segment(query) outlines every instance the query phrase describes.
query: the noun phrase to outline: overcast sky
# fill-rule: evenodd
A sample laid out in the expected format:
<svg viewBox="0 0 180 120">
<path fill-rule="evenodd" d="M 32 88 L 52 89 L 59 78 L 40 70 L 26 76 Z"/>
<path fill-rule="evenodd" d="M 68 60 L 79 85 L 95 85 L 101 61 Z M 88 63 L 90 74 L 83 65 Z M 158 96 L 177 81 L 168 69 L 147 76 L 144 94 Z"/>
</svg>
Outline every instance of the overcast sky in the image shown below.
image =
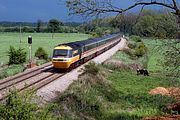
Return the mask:
<svg viewBox="0 0 180 120">
<path fill-rule="evenodd" d="M 27 22 L 35 22 L 39 19 L 44 20 L 42 21 L 47 21 L 50 19 L 55 18 L 61 20 L 65 22 L 76 21 L 81 21 L 83 20 L 79 17 L 75 16 L 68 16 L 68 11 L 65 4 L 64 0 L 0 0 L 0 21 L 8 21 Z M 133 0 L 121 0 L 121 4 L 119 1 L 120 0 L 115 0 L 120 6 L 125 7 L 131 4 Z"/>
</svg>

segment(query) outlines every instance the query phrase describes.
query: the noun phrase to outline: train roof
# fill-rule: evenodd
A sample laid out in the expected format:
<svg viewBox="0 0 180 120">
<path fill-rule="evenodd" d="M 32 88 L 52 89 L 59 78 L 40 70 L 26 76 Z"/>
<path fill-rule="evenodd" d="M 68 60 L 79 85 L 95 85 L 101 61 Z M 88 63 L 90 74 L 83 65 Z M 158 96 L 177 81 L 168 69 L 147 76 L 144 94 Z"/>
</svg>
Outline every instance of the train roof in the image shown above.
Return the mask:
<svg viewBox="0 0 180 120">
<path fill-rule="evenodd" d="M 96 42 L 101 41 L 105 39 L 111 38 L 112 37 L 117 35 L 119 34 L 114 34 L 110 35 L 111 34 L 107 35 L 97 38 L 92 38 L 85 40 L 73 42 L 62 44 L 59 45 L 66 45 L 71 47 L 75 49 L 79 48 L 80 47 L 85 46 L 89 44 L 95 43 Z"/>
</svg>

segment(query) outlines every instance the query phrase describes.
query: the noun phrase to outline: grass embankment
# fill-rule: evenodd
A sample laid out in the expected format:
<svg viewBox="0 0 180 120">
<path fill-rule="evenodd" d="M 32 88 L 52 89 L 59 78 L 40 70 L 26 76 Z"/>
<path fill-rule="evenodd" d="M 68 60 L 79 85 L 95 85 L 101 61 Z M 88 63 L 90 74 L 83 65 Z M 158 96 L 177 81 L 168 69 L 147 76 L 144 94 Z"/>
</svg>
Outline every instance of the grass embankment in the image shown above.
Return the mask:
<svg viewBox="0 0 180 120">
<path fill-rule="evenodd" d="M 103 66 L 98 66 L 90 64 L 86 69 L 85 73 L 80 77 L 78 81 L 74 82 L 64 94 L 57 100 L 57 104 L 60 106 L 56 108 L 56 115 L 58 115 L 65 119 L 86 119 L 119 120 L 133 120 L 140 119 L 147 116 L 161 115 L 166 113 L 166 106 L 171 103 L 175 101 L 174 99 L 166 96 L 157 95 L 153 96 L 148 94 L 151 89 L 155 87 L 162 86 L 167 87 L 172 85 L 171 81 L 168 80 L 163 77 L 153 77 L 138 76 L 132 72 L 123 71 L 115 70 L 112 72 L 107 72 L 110 70 Z"/>
<path fill-rule="evenodd" d="M 159 116 L 171 113 L 167 108 L 167 106 L 176 101 L 174 98 L 166 96 L 158 95 L 150 95 L 149 91 L 157 87 L 180 87 L 180 80 L 172 80 L 160 73 L 156 74 L 152 74 L 162 70 L 164 68 L 158 63 L 159 59 L 163 59 L 163 55 L 159 49 L 159 44 L 161 44 L 161 41 L 153 41 L 143 40 L 148 49 L 148 58 L 142 57 L 138 59 L 131 59 L 132 57 L 128 55 L 124 52 L 119 52 L 115 55 L 114 55 L 113 59 L 120 60 L 127 64 L 138 63 L 146 62 L 148 69 L 150 72 L 150 76 L 137 76 L 135 72 L 124 69 L 120 69 L 116 66 L 111 65 L 95 66 L 91 65 L 87 67 L 84 75 L 80 77 L 78 81 L 74 82 L 64 94 L 57 100 L 57 104 L 60 106 L 56 108 L 56 115 L 60 115 L 61 118 L 70 119 L 97 119 L 120 120 L 134 120 L 141 119 L 148 116 Z"/>
</svg>

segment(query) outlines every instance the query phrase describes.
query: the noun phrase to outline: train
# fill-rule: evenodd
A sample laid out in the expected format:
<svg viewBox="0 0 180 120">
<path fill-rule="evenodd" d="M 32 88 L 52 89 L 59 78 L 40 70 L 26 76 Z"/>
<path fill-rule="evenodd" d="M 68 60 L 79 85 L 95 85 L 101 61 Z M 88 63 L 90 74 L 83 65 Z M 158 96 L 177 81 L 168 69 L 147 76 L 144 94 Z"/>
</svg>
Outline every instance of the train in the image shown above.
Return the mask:
<svg viewBox="0 0 180 120">
<path fill-rule="evenodd" d="M 111 48 L 120 42 L 121 38 L 120 40 L 121 35 L 120 33 L 116 33 L 116 34 L 107 35 L 97 38 L 84 40 L 82 41 L 71 42 L 57 45 L 53 50 L 52 63 L 54 68 L 57 69 L 70 69 L 70 70 L 84 63 L 97 56 Z"/>
</svg>

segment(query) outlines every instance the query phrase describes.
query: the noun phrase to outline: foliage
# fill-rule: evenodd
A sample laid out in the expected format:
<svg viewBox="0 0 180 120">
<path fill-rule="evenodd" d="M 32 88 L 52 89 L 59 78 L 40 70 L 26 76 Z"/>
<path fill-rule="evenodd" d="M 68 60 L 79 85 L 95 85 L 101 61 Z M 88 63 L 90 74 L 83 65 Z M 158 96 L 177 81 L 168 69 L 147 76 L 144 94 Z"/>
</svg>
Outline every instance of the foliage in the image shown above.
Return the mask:
<svg viewBox="0 0 180 120">
<path fill-rule="evenodd" d="M 113 20 L 110 21 L 110 25 L 112 25 L 112 27 L 120 29 L 119 30 L 119 31 L 124 33 L 125 34 L 130 33 L 128 34 L 132 34 L 132 29 L 135 23 L 136 23 L 137 15 L 136 14 L 128 13 L 126 14 L 119 15 L 116 17 L 111 19 Z"/>
<path fill-rule="evenodd" d="M 39 59 L 43 59 L 47 60 L 48 59 L 48 55 L 46 51 L 41 47 L 40 47 L 36 50 L 35 55 L 35 56 L 39 58 Z"/>
<path fill-rule="evenodd" d="M 12 76 L 23 71 L 23 67 L 24 69 L 23 65 L 13 65 L 9 66 L 6 68 L 0 71 L 0 79 L 6 78 L 7 77 Z"/>
<path fill-rule="evenodd" d="M 138 57 L 142 57 L 146 52 L 146 48 L 143 42 L 141 42 L 135 49 L 135 55 Z"/>
<path fill-rule="evenodd" d="M 47 27 L 48 25 L 48 31 L 52 33 L 52 38 L 54 38 L 54 33 L 58 32 L 60 25 L 62 25 L 62 21 L 61 23 L 60 21 L 56 19 L 53 19 L 49 20 Z"/>
<path fill-rule="evenodd" d="M 177 30 L 176 19 L 172 14 L 168 13 L 153 13 L 153 11 L 147 13 L 143 13 L 143 17 L 142 15 L 137 22 L 133 27 L 133 33 L 140 36 L 149 37 L 168 38 L 175 38 L 174 34 L 177 34 Z"/>
<path fill-rule="evenodd" d="M 27 54 L 24 50 L 23 48 L 16 49 L 12 46 L 11 45 L 8 52 L 9 60 L 9 64 L 21 64 L 25 62 L 26 62 L 26 54 Z"/>
<path fill-rule="evenodd" d="M 141 57 L 146 54 L 147 50 L 146 46 L 145 45 L 141 39 L 141 37 L 134 35 L 133 35 L 129 37 L 130 40 L 128 45 L 131 50 L 132 48 L 131 52 L 133 50 L 133 54 L 132 52 L 129 53 L 126 49 L 125 51 L 126 53 L 133 57 L 133 55 L 137 56 L 138 58 Z"/>
<path fill-rule="evenodd" d="M 179 27 L 180 21 L 180 13 L 179 2 L 178 2 L 174 0 L 167 0 L 163 1 L 155 0 L 134 0 L 133 4 L 130 5 L 125 7 L 125 8 L 121 6 L 115 5 L 114 4 L 112 0 L 107 1 L 97 0 L 85 0 L 87 1 L 79 0 L 67 0 L 66 3 L 67 7 L 69 10 L 70 14 L 74 14 L 79 15 L 86 17 L 103 16 L 104 14 L 111 13 L 121 14 L 126 12 L 127 11 L 131 10 L 136 7 L 141 7 L 141 11 L 143 10 L 145 6 L 161 6 L 166 8 L 177 17 L 177 23 Z M 147 18 L 146 20 L 148 21 Z"/>
<path fill-rule="evenodd" d="M 131 49 L 135 49 L 136 48 L 136 44 L 134 43 L 128 43 L 128 47 Z"/>
<path fill-rule="evenodd" d="M 90 74 L 97 75 L 99 73 L 100 69 L 96 63 L 92 62 L 89 63 L 85 65 L 84 64 L 83 74 Z"/>
<path fill-rule="evenodd" d="M 38 19 L 40 20 L 37 20 L 36 32 L 42 32 L 42 28 L 43 24 L 42 20 Z"/>
<path fill-rule="evenodd" d="M 140 36 L 132 35 L 131 37 L 130 35 L 130 40 L 132 40 L 136 42 L 142 42 L 141 37 Z"/>
<path fill-rule="evenodd" d="M 61 21 L 55 19 L 51 19 L 50 21 L 49 19 L 48 26 L 49 31 L 53 33 L 58 31 L 60 26 L 62 23 L 63 22 L 59 22 Z"/>
<path fill-rule="evenodd" d="M 15 91 L 13 91 L 7 98 L 6 103 L 0 105 L 0 119 L 7 120 L 40 120 L 48 120 L 53 119 L 53 118 L 49 112 L 51 108 L 49 107 L 43 109 L 38 106 L 34 101 L 32 100 L 36 98 L 31 94 L 33 93 L 28 93 L 21 95 L 20 95 Z"/>
<path fill-rule="evenodd" d="M 154 32 L 154 27 L 156 23 L 154 18 L 151 16 L 145 16 L 140 19 L 139 20 L 133 28 L 133 32 L 138 35 L 141 36 L 143 36 L 148 37 L 153 36 L 155 31 Z"/>
<path fill-rule="evenodd" d="M 170 76 L 175 76 L 173 77 L 179 78 L 180 76 L 179 77 L 180 71 L 180 43 L 178 43 L 178 40 L 168 40 L 170 41 L 165 41 L 163 45 L 162 44 L 161 48 L 164 47 L 162 48 L 166 50 L 163 51 L 164 58 L 160 60 L 161 64 L 161 66 L 162 64 L 165 69 L 166 67 L 166 70 L 170 72 Z"/>
</svg>

